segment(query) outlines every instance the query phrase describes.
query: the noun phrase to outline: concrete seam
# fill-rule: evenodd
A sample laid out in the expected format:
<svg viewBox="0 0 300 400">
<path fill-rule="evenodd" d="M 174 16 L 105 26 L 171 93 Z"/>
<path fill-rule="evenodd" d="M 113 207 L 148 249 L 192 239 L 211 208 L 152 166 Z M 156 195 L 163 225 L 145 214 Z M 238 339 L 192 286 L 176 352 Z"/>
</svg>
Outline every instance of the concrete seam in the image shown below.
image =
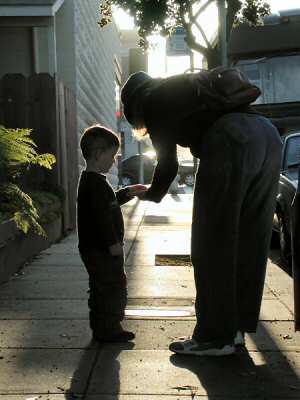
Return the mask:
<svg viewBox="0 0 300 400">
<path fill-rule="evenodd" d="M 271 292 L 280 303 L 290 312 L 293 317 L 294 315 L 294 314 L 292 310 L 283 302 L 277 294 L 276 291 L 272 290 L 270 286 L 267 283 L 266 286 Z"/>
</svg>

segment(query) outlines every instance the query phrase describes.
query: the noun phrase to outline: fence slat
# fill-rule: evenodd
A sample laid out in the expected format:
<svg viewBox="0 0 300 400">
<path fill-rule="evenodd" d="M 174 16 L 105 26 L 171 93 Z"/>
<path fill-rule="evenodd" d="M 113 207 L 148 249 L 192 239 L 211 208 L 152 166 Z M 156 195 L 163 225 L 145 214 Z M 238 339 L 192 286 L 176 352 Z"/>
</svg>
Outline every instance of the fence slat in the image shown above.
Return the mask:
<svg viewBox="0 0 300 400">
<path fill-rule="evenodd" d="M 4 109 L 3 104 L 4 106 L 4 100 L 3 85 L 3 81 L 4 80 L 0 79 L 0 125 L 4 125 L 4 118 L 5 120 L 4 113 Z"/>
<path fill-rule="evenodd" d="M 64 210 L 63 227 L 66 232 L 70 227 L 69 199 L 68 176 L 68 160 L 67 153 L 66 124 L 66 120 L 65 116 L 66 112 L 65 107 L 64 86 L 62 82 L 58 81 L 59 110 L 59 120 L 60 144 L 59 142 L 60 150 L 60 170 L 61 184 L 65 192 L 65 201 L 63 206 Z"/>
<path fill-rule="evenodd" d="M 65 88 L 65 99 L 66 133 L 67 159 L 68 159 L 68 184 L 69 200 L 70 222 L 70 228 L 75 230 L 76 226 L 76 201 L 77 193 L 78 175 L 79 171 L 78 166 L 78 142 L 77 129 L 76 106 L 76 99 L 74 94 L 67 88 Z"/>
<path fill-rule="evenodd" d="M 30 106 L 30 122 L 33 129 L 33 138 L 37 145 L 40 153 L 53 153 L 59 160 L 57 117 L 57 100 L 55 80 L 53 77 L 48 74 L 36 74 L 29 77 L 29 91 L 31 108 Z M 59 173 L 59 163 L 57 163 L 51 171 L 44 171 L 45 181 L 52 185 L 56 185 L 60 184 Z"/>
<path fill-rule="evenodd" d="M 28 98 L 27 79 L 23 75 L 19 74 L 6 74 L 2 79 L 2 111 L 3 119 L 1 122 L 4 126 L 12 128 L 29 128 L 28 113 Z"/>
<path fill-rule="evenodd" d="M 39 168 L 31 168 L 28 174 L 24 176 L 22 183 L 27 186 L 51 190 L 58 185 L 64 189 L 66 195 L 63 212 L 64 216 L 64 231 L 75 228 L 76 222 L 76 198 L 78 175 L 78 145 L 76 123 L 76 102 L 75 95 L 64 87 L 62 82 L 46 73 L 32 75 L 28 78 L 18 74 L 9 74 L 0 79 L 0 123 L 9 128 L 29 128 L 33 130 L 32 137 L 36 144 L 40 153 L 51 153 L 56 156 L 57 162 L 52 171 Z"/>
</svg>

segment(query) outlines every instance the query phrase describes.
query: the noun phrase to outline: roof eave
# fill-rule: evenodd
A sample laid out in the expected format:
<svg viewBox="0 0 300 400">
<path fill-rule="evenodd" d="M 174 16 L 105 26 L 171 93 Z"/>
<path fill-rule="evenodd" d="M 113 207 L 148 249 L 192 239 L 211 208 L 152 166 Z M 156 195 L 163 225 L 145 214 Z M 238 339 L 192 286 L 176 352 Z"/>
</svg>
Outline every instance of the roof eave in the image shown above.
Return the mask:
<svg viewBox="0 0 300 400">
<path fill-rule="evenodd" d="M 44 5 L 46 6 L 40 5 L 36 6 L 32 5 L 0 5 L 0 16 L 3 17 L 53 17 L 60 8 L 64 2 L 64 0 L 56 0 L 53 5 Z"/>
</svg>

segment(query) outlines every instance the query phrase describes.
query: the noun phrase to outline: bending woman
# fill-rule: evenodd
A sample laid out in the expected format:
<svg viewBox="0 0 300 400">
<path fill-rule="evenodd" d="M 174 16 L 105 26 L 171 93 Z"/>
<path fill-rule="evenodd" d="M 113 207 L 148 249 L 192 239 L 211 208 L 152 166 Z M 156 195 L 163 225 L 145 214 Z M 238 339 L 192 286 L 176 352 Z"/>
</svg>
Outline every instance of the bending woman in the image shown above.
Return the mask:
<svg viewBox="0 0 300 400">
<path fill-rule="evenodd" d="M 189 75 L 179 75 L 163 79 L 154 79 L 142 71 L 130 76 L 122 89 L 121 97 L 126 118 L 133 127 L 149 135 L 157 154 L 158 161 L 149 190 L 140 196 L 145 200 L 160 202 L 177 174 L 178 167 L 176 145 L 189 147 L 193 155 L 201 160 L 196 177 L 193 202 L 191 253 L 196 290 L 195 308 L 197 321 L 191 340 L 187 338 L 170 344 L 171 351 L 181 354 L 221 356 L 234 353 L 236 345 L 244 345 L 244 333 L 256 331 L 260 311 L 279 175 L 281 156 L 281 142 L 278 132 L 268 119 L 253 111 L 249 105 L 253 98 L 241 97 L 239 102 L 234 103 L 218 101 L 218 96 L 212 91 L 209 72 Z M 228 82 L 230 91 L 236 84 L 233 73 L 233 80 Z M 216 72 L 221 76 L 227 70 L 220 69 Z"/>
</svg>

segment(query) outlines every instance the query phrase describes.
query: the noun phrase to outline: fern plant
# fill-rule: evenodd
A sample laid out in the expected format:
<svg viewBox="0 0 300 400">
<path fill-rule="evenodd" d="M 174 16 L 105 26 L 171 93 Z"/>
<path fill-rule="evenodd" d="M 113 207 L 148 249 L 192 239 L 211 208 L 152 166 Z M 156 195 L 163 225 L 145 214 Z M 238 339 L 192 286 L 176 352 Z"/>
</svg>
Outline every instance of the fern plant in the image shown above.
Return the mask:
<svg viewBox="0 0 300 400">
<path fill-rule="evenodd" d="M 40 154 L 37 151 L 37 146 L 30 136 L 33 130 L 28 129 L 10 129 L 0 125 L 0 210 L 3 214 L 12 213 L 13 217 L 18 228 L 26 234 L 31 229 L 36 233 L 40 235 L 46 235 L 39 221 L 39 217 L 38 212 L 32 201 L 31 197 L 27 194 L 17 185 L 16 180 L 24 171 L 34 165 L 38 165 L 45 168 L 50 169 L 56 161 L 54 155 L 48 153 Z"/>
</svg>

